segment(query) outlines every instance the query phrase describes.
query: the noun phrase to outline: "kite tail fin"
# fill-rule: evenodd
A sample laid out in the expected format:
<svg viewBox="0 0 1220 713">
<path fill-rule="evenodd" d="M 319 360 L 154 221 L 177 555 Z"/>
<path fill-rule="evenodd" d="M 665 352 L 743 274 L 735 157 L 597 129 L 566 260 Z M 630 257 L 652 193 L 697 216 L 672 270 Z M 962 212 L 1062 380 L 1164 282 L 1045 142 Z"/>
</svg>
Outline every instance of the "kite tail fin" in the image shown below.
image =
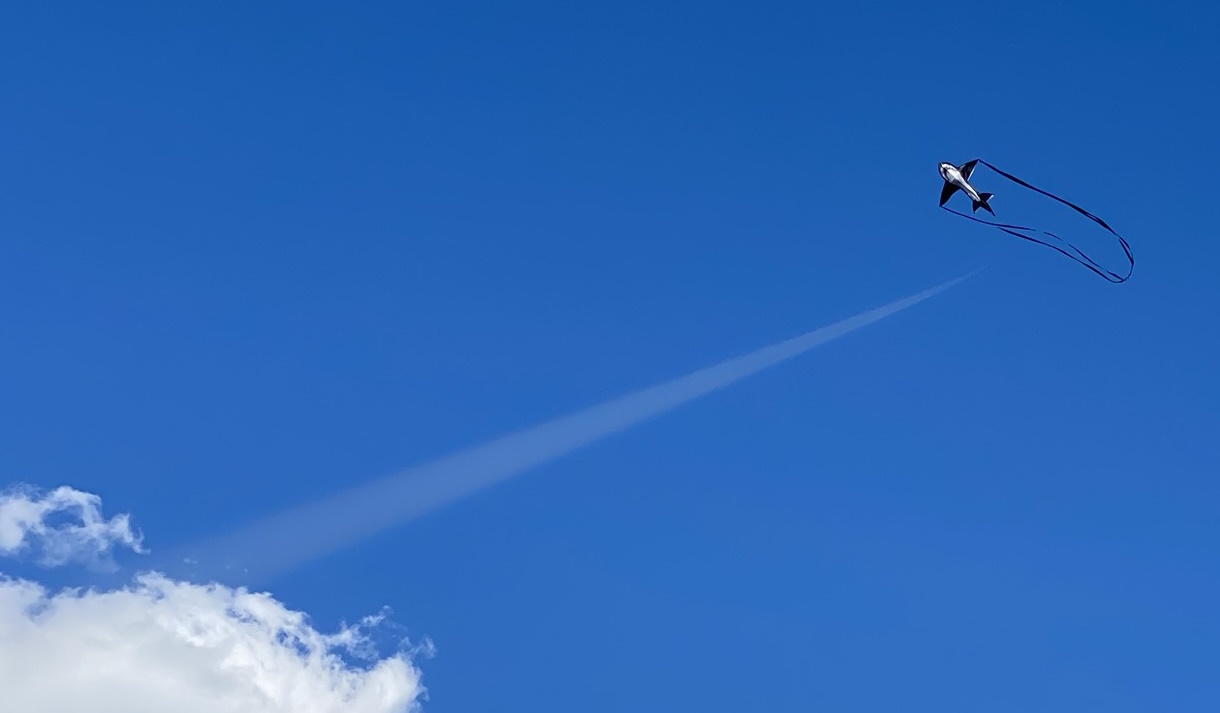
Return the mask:
<svg viewBox="0 0 1220 713">
<path fill-rule="evenodd" d="M 972 201 L 972 212 L 977 212 L 978 208 L 982 207 L 994 216 L 994 212 L 988 204 L 989 199 L 994 196 L 992 193 L 979 193 L 980 201 Z"/>
</svg>

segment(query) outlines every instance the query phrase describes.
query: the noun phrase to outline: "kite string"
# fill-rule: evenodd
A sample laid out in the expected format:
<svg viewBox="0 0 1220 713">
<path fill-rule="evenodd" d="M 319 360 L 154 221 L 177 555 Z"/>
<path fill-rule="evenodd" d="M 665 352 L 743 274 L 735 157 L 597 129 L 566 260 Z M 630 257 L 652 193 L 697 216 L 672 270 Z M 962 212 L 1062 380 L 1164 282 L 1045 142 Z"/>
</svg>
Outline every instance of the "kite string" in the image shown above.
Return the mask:
<svg viewBox="0 0 1220 713">
<path fill-rule="evenodd" d="M 1134 262 L 1133 254 L 1127 241 L 1102 219 L 1074 203 L 1039 188 L 1015 176 L 1004 171 L 984 160 L 979 161 L 1007 179 L 1067 205 L 1100 225 L 1117 238 L 1129 262 L 1129 268 L 1126 275 L 1122 276 L 1101 266 L 1081 250 L 1070 242 L 1051 232 L 1023 226 L 989 221 L 972 216 L 942 205 L 943 209 L 976 222 L 996 227 L 1006 233 L 1022 239 L 1049 247 L 1074 260 L 1110 282 L 1119 283 L 1126 281 L 1133 274 Z M 1023 234 L 1015 231 L 1025 231 L 1041 233 L 1057 240 L 1071 248 L 1076 254 L 1071 254 L 1059 246 L 1030 235 Z"/>
</svg>

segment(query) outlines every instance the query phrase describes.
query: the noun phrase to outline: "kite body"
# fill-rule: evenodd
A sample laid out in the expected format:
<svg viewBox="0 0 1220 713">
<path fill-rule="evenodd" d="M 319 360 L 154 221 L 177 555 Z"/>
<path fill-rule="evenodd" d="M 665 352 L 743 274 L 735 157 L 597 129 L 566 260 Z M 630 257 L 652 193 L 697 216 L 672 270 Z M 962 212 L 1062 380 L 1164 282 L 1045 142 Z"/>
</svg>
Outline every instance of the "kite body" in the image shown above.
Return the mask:
<svg viewBox="0 0 1220 713">
<path fill-rule="evenodd" d="M 987 201 L 994 195 L 990 193 L 980 193 L 967 182 L 977 163 L 977 159 L 969 161 L 958 167 L 946 162 L 941 162 L 938 167 L 941 176 L 945 182 L 940 199 L 940 203 L 942 207 L 957 190 L 961 190 L 972 200 L 972 212 L 977 212 L 978 208 L 982 207 L 994 215 L 993 211 Z"/>
</svg>

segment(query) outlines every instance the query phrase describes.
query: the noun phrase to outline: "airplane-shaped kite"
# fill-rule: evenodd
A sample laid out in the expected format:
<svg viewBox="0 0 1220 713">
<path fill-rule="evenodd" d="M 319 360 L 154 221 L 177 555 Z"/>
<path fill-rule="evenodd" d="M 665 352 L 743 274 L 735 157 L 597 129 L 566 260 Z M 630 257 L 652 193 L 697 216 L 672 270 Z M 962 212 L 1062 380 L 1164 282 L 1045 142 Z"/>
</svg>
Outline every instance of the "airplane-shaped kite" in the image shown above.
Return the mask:
<svg viewBox="0 0 1220 713">
<path fill-rule="evenodd" d="M 943 162 L 939 163 L 939 172 L 945 183 L 940 198 L 940 205 L 944 206 L 951 196 L 959 189 L 965 192 L 972 201 L 972 212 L 977 212 L 978 208 L 982 207 L 994 215 L 994 211 L 989 207 L 988 200 L 994 195 L 990 193 L 980 193 L 969 184 L 968 180 L 978 160 L 974 159 L 956 167 L 952 163 Z"/>
<path fill-rule="evenodd" d="M 1102 219 L 1077 205 L 1048 191 L 1039 188 L 981 159 L 972 159 L 959 166 L 943 161 L 938 164 L 939 173 L 944 182 L 940 197 L 940 208 L 975 222 L 992 226 L 1010 235 L 1049 247 L 1079 263 L 1110 282 L 1120 283 L 1125 281 L 1131 276 L 1134 266 L 1134 258 L 1127 241 Z M 994 222 L 967 214 L 945 205 L 956 191 L 961 190 L 971 199 L 974 214 L 981 207 L 994 216 L 994 212 L 989 204 L 992 193 L 978 191 L 968 182 L 977 163 L 982 163 L 997 174 L 1015 183 L 1067 206 L 1096 223 L 1116 237 L 1129 263 L 1127 274 L 1121 275 L 1103 267 L 1074 245 L 1052 232 L 1014 224 Z M 1036 234 L 1044 235 L 1052 241 L 1040 238 Z"/>
</svg>

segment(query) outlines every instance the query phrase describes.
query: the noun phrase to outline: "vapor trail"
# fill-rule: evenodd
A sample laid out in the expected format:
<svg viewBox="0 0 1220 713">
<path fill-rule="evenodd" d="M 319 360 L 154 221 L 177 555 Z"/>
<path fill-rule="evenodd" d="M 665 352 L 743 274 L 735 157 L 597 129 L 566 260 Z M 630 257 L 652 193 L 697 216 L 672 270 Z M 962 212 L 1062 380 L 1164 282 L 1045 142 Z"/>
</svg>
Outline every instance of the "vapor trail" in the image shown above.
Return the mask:
<svg viewBox="0 0 1220 713">
<path fill-rule="evenodd" d="M 908 308 L 971 277 L 972 273 L 816 330 L 587 409 L 409 469 L 270 516 L 192 549 L 189 555 L 208 570 L 228 559 L 227 571 L 240 571 L 247 584 L 277 575 L 319 557 L 336 552 L 359 541 L 604 438 Z"/>
</svg>

